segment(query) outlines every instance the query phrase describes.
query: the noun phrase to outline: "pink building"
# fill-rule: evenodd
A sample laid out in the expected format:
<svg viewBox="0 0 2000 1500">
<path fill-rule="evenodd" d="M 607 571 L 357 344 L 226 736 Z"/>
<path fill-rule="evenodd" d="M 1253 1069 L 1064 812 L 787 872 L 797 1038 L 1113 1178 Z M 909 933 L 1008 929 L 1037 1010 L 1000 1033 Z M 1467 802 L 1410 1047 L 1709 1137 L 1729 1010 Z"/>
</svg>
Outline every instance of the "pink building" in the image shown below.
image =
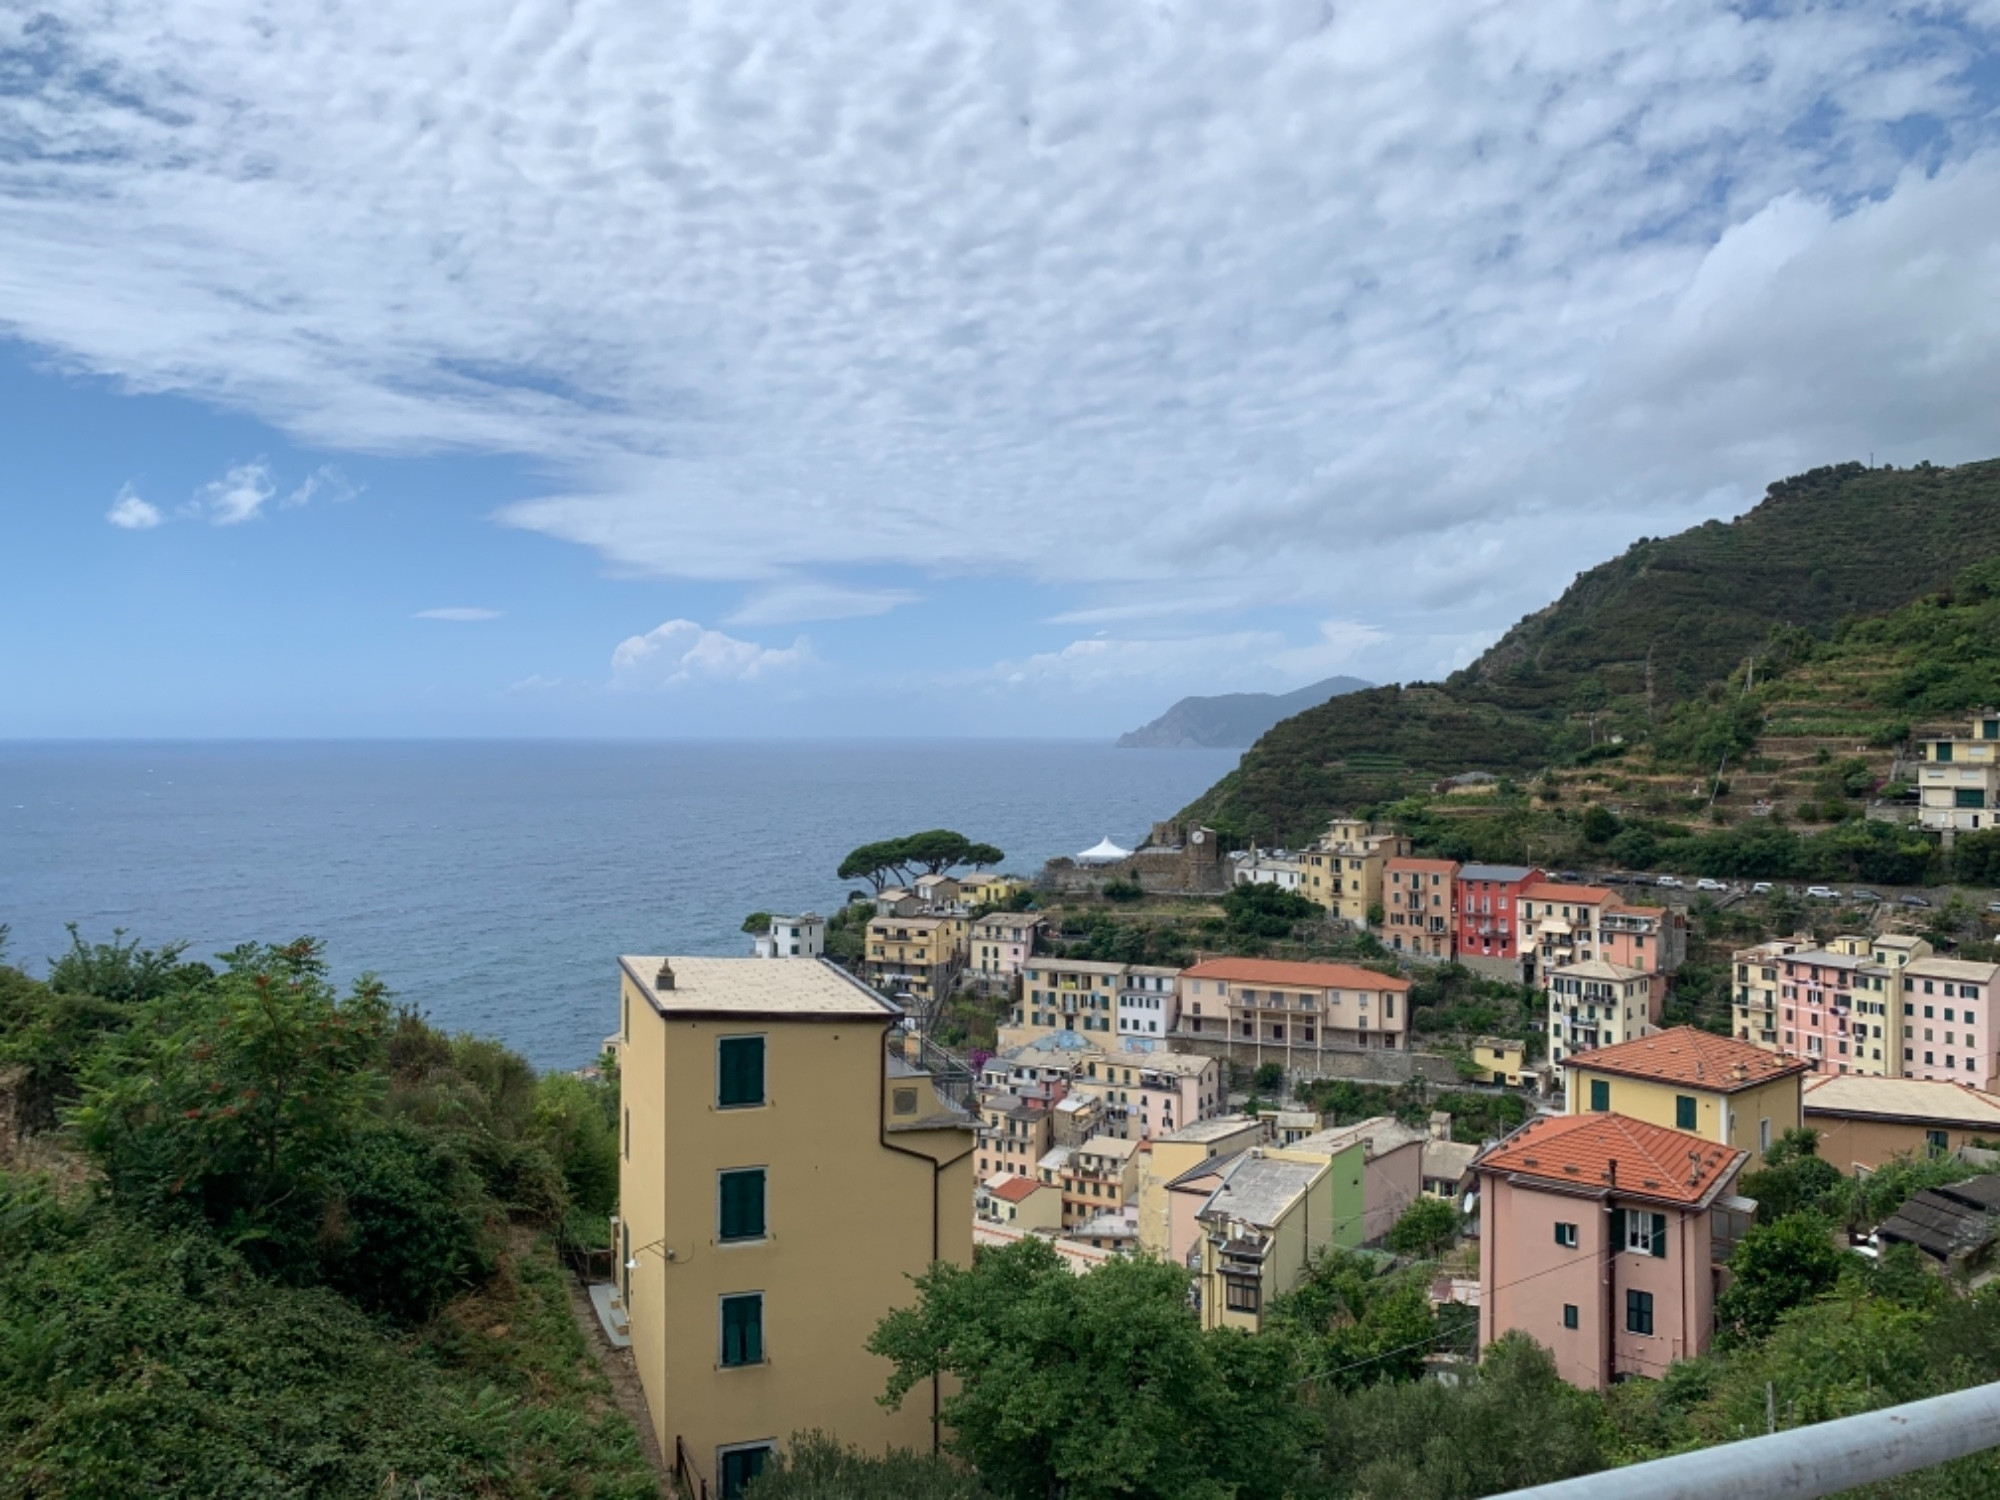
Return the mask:
<svg viewBox="0 0 2000 1500">
<path fill-rule="evenodd" d="M 1609 888 L 1539 881 L 1522 888 L 1516 909 L 1527 980 L 1536 981 L 1553 970 L 1570 964 L 1600 960 L 1653 975 L 1678 970 L 1686 951 L 1686 915 L 1668 908 L 1628 906 Z"/>
<path fill-rule="evenodd" d="M 1475 1162 L 1480 1185 L 1481 1343 L 1518 1329 L 1553 1351 L 1562 1378 L 1585 1389 L 1603 1389 L 1623 1375 L 1660 1377 L 1675 1360 L 1698 1356 L 1709 1346 L 1719 1271 L 1747 1224 L 1755 1205 L 1727 1197 L 1749 1153 L 1614 1113 L 1535 1118 Z"/>
<path fill-rule="evenodd" d="M 1036 934 L 1045 920 L 1038 914 L 998 912 L 982 917 L 972 924 L 968 948 L 968 967 L 972 973 L 992 976 L 1018 976 L 1034 950 Z"/>
<path fill-rule="evenodd" d="M 1460 867 L 1457 861 L 1400 856 L 1386 860 L 1383 895 L 1384 921 L 1380 938 L 1395 952 L 1418 954 L 1442 960 L 1454 959 L 1457 947 L 1456 920 L 1457 880 Z"/>
<path fill-rule="evenodd" d="M 2000 1036 L 1991 1011 L 2000 964 L 1930 957 L 1918 958 L 1901 970 L 1903 985 L 1904 1076 L 1922 1079 L 1948 1079 L 1991 1092 L 2000 1066 L 1996 1066 L 1996 1041 Z"/>
<path fill-rule="evenodd" d="M 1852 954 L 1807 947 L 1785 954 L 1776 961 L 1780 972 L 1777 1052 L 1809 1062 L 1816 1071 L 1832 1074 L 1859 1072 L 1886 1076 L 1894 1073 L 1893 1058 L 1884 1058 L 1885 1044 L 1893 1050 L 1894 1027 L 1886 1013 L 1893 1003 L 1895 975 L 1866 953 Z"/>
</svg>

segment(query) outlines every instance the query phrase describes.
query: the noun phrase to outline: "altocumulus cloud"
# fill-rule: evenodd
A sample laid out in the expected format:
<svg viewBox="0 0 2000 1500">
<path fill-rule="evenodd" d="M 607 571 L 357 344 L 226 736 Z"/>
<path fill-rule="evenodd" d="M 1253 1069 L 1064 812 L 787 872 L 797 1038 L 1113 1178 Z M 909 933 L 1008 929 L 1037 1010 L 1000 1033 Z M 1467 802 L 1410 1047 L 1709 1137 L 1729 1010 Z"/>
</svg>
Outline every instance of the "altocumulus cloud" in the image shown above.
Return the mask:
<svg viewBox="0 0 2000 1500">
<path fill-rule="evenodd" d="M 811 659 L 810 644 L 801 636 L 788 648 L 769 648 L 707 628 L 691 620 L 673 619 L 644 634 L 627 638 L 614 649 L 611 665 L 613 686 L 636 688 L 670 686 L 699 682 L 744 682 L 795 669 Z"/>
<path fill-rule="evenodd" d="M 218 526 L 236 525 L 255 519 L 261 514 L 263 505 L 276 494 L 276 485 L 269 466 L 261 462 L 232 466 L 222 477 L 203 486 L 196 494 L 187 512 Z"/>
<path fill-rule="evenodd" d="M 437 1 L 414 9 L 307 0 L 52 0 L 0 16 L 0 44 L 36 58 L 0 98 L 0 326 L 139 390 L 179 390 L 250 410 L 319 445 L 380 452 L 448 448 L 526 454 L 558 481 L 500 519 L 595 548 L 620 569 L 754 584 L 742 620 L 877 608 L 822 581 L 867 567 L 1006 574 L 1096 587 L 1079 608 L 1132 611 L 1160 581 L 1200 575 L 1202 597 L 1364 618 L 1392 640 L 1460 640 L 1505 620 L 1629 537 L 1739 508 L 1778 473 L 1866 452 L 1946 460 L 1990 452 L 2000 206 L 1991 4 L 1752 6 L 1244 0 L 1221 25 L 1197 7 L 887 2 L 803 10 L 782 0 Z M 209 520 L 244 521 L 267 504 L 269 474 L 207 498 Z"/>
</svg>

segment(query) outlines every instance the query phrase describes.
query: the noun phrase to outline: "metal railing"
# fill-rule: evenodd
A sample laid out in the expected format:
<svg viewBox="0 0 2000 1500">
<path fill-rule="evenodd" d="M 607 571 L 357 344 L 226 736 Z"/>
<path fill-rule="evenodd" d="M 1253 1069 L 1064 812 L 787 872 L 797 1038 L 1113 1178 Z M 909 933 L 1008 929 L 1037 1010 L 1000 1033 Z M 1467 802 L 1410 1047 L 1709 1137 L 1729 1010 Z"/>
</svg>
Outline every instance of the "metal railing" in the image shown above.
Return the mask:
<svg viewBox="0 0 2000 1500">
<path fill-rule="evenodd" d="M 1498 1500 L 1811 1500 L 1897 1477 L 2000 1446 L 2000 1382 L 1924 1400 L 1509 1493 Z"/>
<path fill-rule="evenodd" d="M 699 1473 L 688 1454 L 682 1436 L 676 1435 L 674 1449 L 673 1476 L 676 1485 L 685 1500 L 709 1500 L 709 1488 L 705 1479 Z"/>
</svg>

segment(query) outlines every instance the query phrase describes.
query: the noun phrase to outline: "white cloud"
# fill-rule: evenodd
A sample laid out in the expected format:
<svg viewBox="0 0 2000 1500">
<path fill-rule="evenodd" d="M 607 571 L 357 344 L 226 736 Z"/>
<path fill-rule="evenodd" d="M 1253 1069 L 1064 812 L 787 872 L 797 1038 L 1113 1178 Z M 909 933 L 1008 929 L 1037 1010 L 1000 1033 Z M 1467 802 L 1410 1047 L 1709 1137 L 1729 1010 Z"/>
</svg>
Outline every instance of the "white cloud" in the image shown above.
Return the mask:
<svg viewBox="0 0 2000 1500">
<path fill-rule="evenodd" d="M 412 618 L 462 623 L 490 621 L 502 617 L 502 611 L 481 607 L 458 606 L 426 609 L 415 613 Z"/>
<path fill-rule="evenodd" d="M 1105 691 L 1128 692 L 1135 683 L 1164 684 L 1179 693 L 1288 690 L 1322 678 L 1350 665 L 1356 656 L 1386 639 L 1380 629 L 1350 621 L 1322 621 L 1318 639 L 1303 646 L 1293 645 L 1278 631 L 1244 631 L 1172 637 L 1116 638 L 1103 635 L 1075 640 L 1061 649 L 996 664 L 980 676 L 983 681 L 1010 689 L 1035 689 L 1087 695 Z"/>
<path fill-rule="evenodd" d="M 201 487 L 187 512 L 219 526 L 240 524 L 258 517 L 264 504 L 277 492 L 269 465 L 260 462 L 232 466 L 224 476 Z"/>
<path fill-rule="evenodd" d="M 612 684 L 635 688 L 671 686 L 695 682 L 745 682 L 797 668 L 811 659 L 809 643 L 801 636 L 788 648 L 769 648 L 710 629 L 686 619 L 671 620 L 642 635 L 630 636 L 616 647 L 612 656 Z"/>
<path fill-rule="evenodd" d="M 351 500 L 359 495 L 365 488 L 351 482 L 337 466 L 321 465 L 285 497 L 281 504 L 284 509 L 306 505 L 317 498 L 338 504 Z"/>
<path fill-rule="evenodd" d="M 130 530 L 151 529 L 162 524 L 164 518 L 159 509 L 140 497 L 131 484 L 122 485 L 113 505 L 105 517 L 114 527 Z"/>
<path fill-rule="evenodd" d="M 303 0 L 50 0 L 33 21 L 36 66 L 0 99 L 0 328 L 138 390 L 176 390 L 254 412 L 325 448 L 520 453 L 553 478 L 548 495 L 503 509 L 501 520 L 594 548 L 620 569 L 760 585 L 734 620 L 807 619 L 801 573 L 887 567 L 1168 590 L 1193 573 L 1374 623 L 1415 663 L 1505 623 L 1635 534 L 1742 507 L 1780 473 L 1853 455 L 1948 460 L 1992 452 L 2000 111 L 1981 64 L 2000 12 L 1940 6 L 1536 3 L 1246 0 L 1219 26 L 1196 7 L 880 3 L 803 11 L 775 0 L 692 0 L 681 6 L 437 0 L 414 13 Z M 1078 604 L 1070 619 L 1137 619 L 1130 594 Z M 269 499 L 253 484 L 211 520 L 245 520 Z M 26 46 L 28 21 L 0 18 L 0 46 Z"/>
<path fill-rule="evenodd" d="M 870 617 L 888 613 L 898 607 L 919 601 L 919 595 L 908 590 L 852 588 L 808 581 L 777 584 L 749 596 L 725 621 L 735 625 L 760 625 Z"/>
</svg>

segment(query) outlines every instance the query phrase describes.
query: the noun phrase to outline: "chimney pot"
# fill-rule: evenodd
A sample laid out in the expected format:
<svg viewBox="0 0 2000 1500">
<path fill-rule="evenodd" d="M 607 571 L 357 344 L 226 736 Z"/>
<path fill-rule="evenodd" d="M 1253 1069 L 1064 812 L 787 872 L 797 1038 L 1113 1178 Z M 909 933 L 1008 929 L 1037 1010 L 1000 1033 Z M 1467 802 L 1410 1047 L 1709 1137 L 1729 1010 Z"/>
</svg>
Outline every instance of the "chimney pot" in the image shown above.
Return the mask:
<svg viewBox="0 0 2000 1500">
<path fill-rule="evenodd" d="M 676 977 L 669 960 L 663 958 L 661 965 L 656 976 L 655 987 L 657 991 L 673 991 L 676 987 Z"/>
</svg>

